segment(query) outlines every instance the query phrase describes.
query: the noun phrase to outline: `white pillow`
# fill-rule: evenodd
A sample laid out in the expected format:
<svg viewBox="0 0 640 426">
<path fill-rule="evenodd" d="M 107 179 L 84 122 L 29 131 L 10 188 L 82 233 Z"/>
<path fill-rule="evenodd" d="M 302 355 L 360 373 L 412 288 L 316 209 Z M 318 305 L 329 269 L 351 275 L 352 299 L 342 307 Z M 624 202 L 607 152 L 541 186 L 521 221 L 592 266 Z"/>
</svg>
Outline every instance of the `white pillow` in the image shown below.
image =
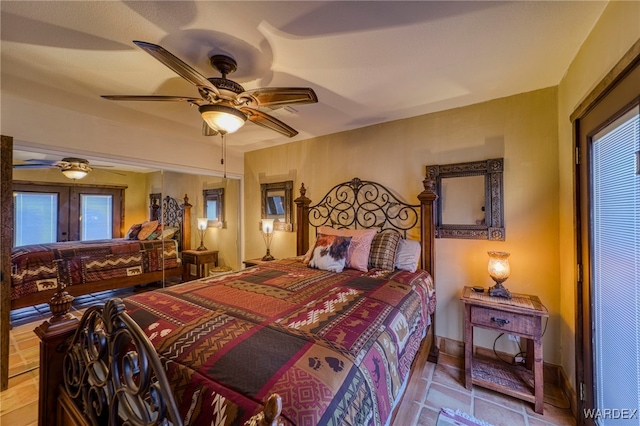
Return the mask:
<svg viewBox="0 0 640 426">
<path fill-rule="evenodd" d="M 412 240 L 400 239 L 396 253 L 395 264 L 395 269 L 405 270 L 411 272 L 416 272 L 419 261 L 421 250 L 421 246 L 419 241 Z"/>
</svg>

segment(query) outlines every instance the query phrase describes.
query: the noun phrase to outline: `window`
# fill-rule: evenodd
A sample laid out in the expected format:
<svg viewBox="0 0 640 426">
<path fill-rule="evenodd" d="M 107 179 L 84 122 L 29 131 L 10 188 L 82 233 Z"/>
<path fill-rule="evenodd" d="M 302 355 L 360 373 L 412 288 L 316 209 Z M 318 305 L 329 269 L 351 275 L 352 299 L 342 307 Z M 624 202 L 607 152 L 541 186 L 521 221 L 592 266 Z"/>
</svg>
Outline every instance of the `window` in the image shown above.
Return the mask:
<svg viewBox="0 0 640 426">
<path fill-rule="evenodd" d="M 80 207 L 81 211 L 80 220 L 81 227 L 80 240 L 89 240 L 108 239 L 113 238 L 112 225 L 113 195 L 101 195 L 81 194 L 80 199 Z"/>
<path fill-rule="evenodd" d="M 640 397 L 640 188 L 640 174 L 638 170 L 638 154 L 640 150 L 640 117 L 637 106 L 593 137 L 592 145 L 591 170 L 592 181 L 591 205 L 593 258 L 592 271 L 594 332 L 594 377 L 596 385 L 595 406 L 601 409 L 616 407 L 638 408 Z M 624 424 L 639 424 L 633 420 Z"/>
<path fill-rule="evenodd" d="M 57 241 L 57 224 L 58 196 L 54 193 L 16 193 L 14 202 L 15 208 L 15 233 L 14 240 L 16 246 L 41 243 L 49 243 Z"/>
<path fill-rule="evenodd" d="M 124 211 L 123 200 L 125 187 L 99 187 L 74 185 L 14 182 L 13 188 L 14 196 L 14 246 L 62 241 L 89 240 L 118 238 L 122 237 L 121 223 Z"/>
</svg>

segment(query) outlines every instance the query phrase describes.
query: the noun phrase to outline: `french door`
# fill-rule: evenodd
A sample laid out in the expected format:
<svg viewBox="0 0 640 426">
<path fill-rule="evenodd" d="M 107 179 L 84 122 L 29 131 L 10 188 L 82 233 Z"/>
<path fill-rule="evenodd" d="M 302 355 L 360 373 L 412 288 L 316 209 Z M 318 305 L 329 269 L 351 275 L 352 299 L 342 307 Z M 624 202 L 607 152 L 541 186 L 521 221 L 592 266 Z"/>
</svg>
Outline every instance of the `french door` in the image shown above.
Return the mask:
<svg viewBox="0 0 640 426">
<path fill-rule="evenodd" d="M 575 120 L 577 147 L 577 225 L 579 229 L 577 247 L 579 273 L 576 336 L 576 367 L 578 403 L 578 424 L 605 426 L 612 425 L 640 425 L 640 65 L 640 58 L 636 58 L 634 66 L 622 76 L 580 117 Z"/>
<path fill-rule="evenodd" d="M 13 183 L 14 199 L 14 246 L 62 241 L 69 241 L 107 239 L 122 237 L 121 222 L 122 224 L 124 188 L 73 186 L 54 184 Z"/>
</svg>

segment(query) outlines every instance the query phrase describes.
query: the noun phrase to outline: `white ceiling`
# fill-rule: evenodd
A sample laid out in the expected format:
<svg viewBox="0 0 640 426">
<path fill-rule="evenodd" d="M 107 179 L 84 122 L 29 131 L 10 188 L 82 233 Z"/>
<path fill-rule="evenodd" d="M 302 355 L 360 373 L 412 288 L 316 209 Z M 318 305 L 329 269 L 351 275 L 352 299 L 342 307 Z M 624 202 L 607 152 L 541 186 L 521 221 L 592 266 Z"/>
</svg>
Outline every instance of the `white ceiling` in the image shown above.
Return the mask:
<svg viewBox="0 0 640 426">
<path fill-rule="evenodd" d="M 314 88 L 320 102 L 295 107 L 295 112 L 280 110 L 273 114 L 300 132 L 293 140 L 249 123 L 228 138 L 229 149 L 241 152 L 476 103 L 497 98 L 557 85 L 606 5 L 607 1 L 510 1 L 332 2 L 288 1 L 280 2 L 206 1 L 1 1 L 1 70 L 2 92 L 112 120 L 135 123 L 162 120 L 162 124 L 203 139 L 198 111 L 186 103 L 118 102 L 101 99 L 100 94 L 150 94 L 198 96 L 196 88 L 133 44 L 132 39 L 159 44 L 207 77 L 219 77 L 207 60 L 211 54 L 226 53 L 238 61 L 238 71 L 228 76 L 248 89 L 265 86 L 298 86 Z"/>
</svg>

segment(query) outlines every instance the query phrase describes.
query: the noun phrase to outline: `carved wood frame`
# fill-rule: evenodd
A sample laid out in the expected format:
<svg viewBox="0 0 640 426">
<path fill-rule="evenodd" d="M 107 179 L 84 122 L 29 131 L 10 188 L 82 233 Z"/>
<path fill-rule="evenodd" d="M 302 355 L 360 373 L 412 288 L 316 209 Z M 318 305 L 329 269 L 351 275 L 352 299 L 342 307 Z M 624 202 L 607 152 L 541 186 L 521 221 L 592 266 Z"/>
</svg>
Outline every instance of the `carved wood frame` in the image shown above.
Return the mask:
<svg viewBox="0 0 640 426">
<path fill-rule="evenodd" d="M 503 158 L 497 158 L 482 161 L 441 165 L 431 165 L 426 167 L 427 176 L 436 181 L 435 190 L 437 195 L 441 198 L 442 190 L 442 178 L 477 176 L 484 176 L 485 200 L 485 224 L 481 225 L 463 224 L 444 224 L 442 218 L 442 203 L 436 200 L 435 220 L 436 224 L 436 238 L 485 239 L 489 240 L 504 241 L 505 237 L 503 191 Z"/>
</svg>

